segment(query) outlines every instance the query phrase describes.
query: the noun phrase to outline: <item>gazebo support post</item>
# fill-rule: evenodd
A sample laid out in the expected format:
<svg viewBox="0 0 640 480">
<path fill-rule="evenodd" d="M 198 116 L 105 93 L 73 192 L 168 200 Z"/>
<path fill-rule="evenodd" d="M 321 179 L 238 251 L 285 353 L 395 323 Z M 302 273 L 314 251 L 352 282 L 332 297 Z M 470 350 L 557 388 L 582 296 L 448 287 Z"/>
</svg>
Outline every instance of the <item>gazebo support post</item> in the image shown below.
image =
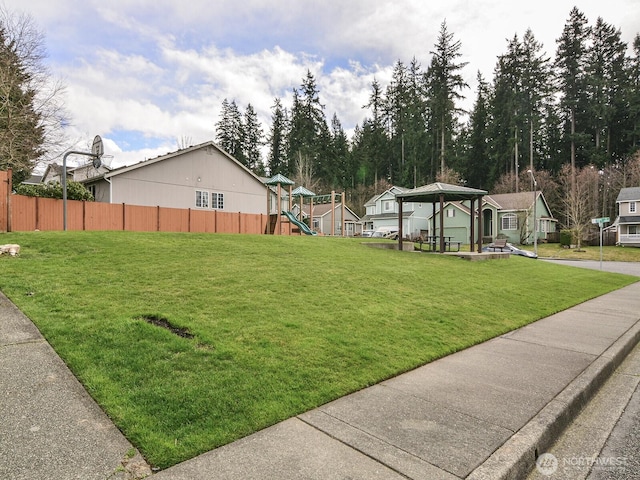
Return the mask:
<svg viewBox="0 0 640 480">
<path fill-rule="evenodd" d="M 435 242 L 436 228 L 436 205 L 437 205 L 436 201 L 432 201 L 432 225 L 431 238 L 431 242 L 430 246 L 433 245 L 433 251 L 435 251 L 435 247 L 436 241 Z"/>
<path fill-rule="evenodd" d="M 444 205 L 444 194 L 441 193 L 439 197 L 440 205 L 440 209 L 439 213 L 440 221 L 439 244 L 439 252 L 443 254 L 445 250 L 444 239 L 444 230 L 443 226 L 444 218 L 444 213 L 443 209 Z"/>
<path fill-rule="evenodd" d="M 270 230 L 270 217 L 271 205 L 270 188 L 267 184 L 266 188 L 267 192 L 267 221 L 266 232 L 268 236 L 271 233 Z"/>
<path fill-rule="evenodd" d="M 398 202 L 398 238 L 398 247 L 400 251 L 403 251 L 403 203 L 402 199 L 399 199 Z"/>
<path fill-rule="evenodd" d="M 483 225 L 482 218 L 483 217 L 482 212 L 482 202 L 483 196 L 479 196 L 478 199 L 478 229 L 477 227 L 478 233 L 478 241 L 477 252 L 480 253 L 482 252 Z"/>
<path fill-rule="evenodd" d="M 471 198 L 470 201 L 470 252 L 473 252 L 475 249 L 475 237 L 474 233 L 475 217 L 475 211 L 474 207 L 475 203 L 475 198 Z"/>
</svg>

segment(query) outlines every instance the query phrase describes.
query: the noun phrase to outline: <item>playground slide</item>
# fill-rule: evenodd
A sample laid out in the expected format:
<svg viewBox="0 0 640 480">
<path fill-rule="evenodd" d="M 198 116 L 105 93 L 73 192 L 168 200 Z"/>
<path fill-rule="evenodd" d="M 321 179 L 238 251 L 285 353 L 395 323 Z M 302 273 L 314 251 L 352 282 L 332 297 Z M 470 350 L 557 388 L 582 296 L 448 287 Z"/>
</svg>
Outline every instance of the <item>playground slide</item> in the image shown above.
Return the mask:
<svg viewBox="0 0 640 480">
<path fill-rule="evenodd" d="M 304 223 L 299 221 L 292 212 L 286 211 L 281 212 L 287 217 L 289 221 L 298 227 L 301 231 L 307 235 L 317 235 L 317 232 L 313 231 Z"/>
</svg>

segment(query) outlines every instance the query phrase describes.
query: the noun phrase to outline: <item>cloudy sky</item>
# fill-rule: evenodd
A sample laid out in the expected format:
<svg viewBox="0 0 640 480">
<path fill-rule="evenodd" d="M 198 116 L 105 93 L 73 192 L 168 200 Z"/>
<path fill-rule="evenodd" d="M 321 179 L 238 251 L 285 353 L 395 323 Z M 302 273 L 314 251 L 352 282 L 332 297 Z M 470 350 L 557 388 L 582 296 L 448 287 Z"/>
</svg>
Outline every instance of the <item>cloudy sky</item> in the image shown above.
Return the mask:
<svg viewBox="0 0 640 480">
<path fill-rule="evenodd" d="M 593 25 L 598 16 L 621 29 L 623 39 L 629 43 L 640 30 L 640 2 L 636 0 L 538 0 L 534 2 L 499 0 L 188 0 L 0 0 L 8 11 L 29 14 L 44 37 L 49 71 L 66 85 L 65 103 L 70 117 L 69 139 L 76 142 L 74 148 L 85 148 L 97 133 L 104 139 L 106 154 L 113 156 L 113 166 L 127 165 L 177 149 L 180 142 L 198 143 L 213 139 L 223 99 L 235 100 L 242 112 L 249 102 L 257 112 L 267 133 L 274 98 L 279 96 L 288 107 L 293 89 L 299 87 L 308 69 L 315 75 L 328 121 L 336 113 L 347 133 L 369 113 L 361 108 L 367 102 L 373 78 L 386 87 L 394 64 L 399 60 L 408 64 L 414 56 L 426 70 L 442 21 L 462 44 L 462 61 L 469 62 L 463 73 L 471 87 L 465 93 L 471 106 L 477 70 L 490 80 L 497 56 L 506 51 L 506 39 L 522 35 L 529 27 L 551 57 L 571 9 L 576 4 Z"/>
</svg>

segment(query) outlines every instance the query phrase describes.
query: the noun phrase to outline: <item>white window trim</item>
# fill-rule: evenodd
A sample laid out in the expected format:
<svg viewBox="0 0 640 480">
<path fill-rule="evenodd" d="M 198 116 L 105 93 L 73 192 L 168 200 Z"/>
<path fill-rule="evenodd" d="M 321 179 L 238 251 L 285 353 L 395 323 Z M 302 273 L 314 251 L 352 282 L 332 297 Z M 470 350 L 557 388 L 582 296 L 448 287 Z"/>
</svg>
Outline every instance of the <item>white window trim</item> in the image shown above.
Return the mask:
<svg viewBox="0 0 640 480">
<path fill-rule="evenodd" d="M 633 201 L 629 203 L 629 213 L 637 213 L 637 202 Z"/>
<path fill-rule="evenodd" d="M 501 221 L 501 230 L 508 231 L 514 231 L 518 229 L 518 222 L 517 215 L 512 213 L 507 213 L 502 216 Z M 506 226 L 505 228 L 505 220 L 509 221 Z"/>
<path fill-rule="evenodd" d="M 219 210 L 223 210 L 224 208 L 224 194 L 219 192 L 211 192 L 211 208 L 214 209 Z"/>
<path fill-rule="evenodd" d="M 209 208 L 209 192 L 205 190 L 201 190 L 197 189 L 196 191 L 195 189 L 195 204 L 196 208 L 200 208 L 205 209 Z"/>
</svg>

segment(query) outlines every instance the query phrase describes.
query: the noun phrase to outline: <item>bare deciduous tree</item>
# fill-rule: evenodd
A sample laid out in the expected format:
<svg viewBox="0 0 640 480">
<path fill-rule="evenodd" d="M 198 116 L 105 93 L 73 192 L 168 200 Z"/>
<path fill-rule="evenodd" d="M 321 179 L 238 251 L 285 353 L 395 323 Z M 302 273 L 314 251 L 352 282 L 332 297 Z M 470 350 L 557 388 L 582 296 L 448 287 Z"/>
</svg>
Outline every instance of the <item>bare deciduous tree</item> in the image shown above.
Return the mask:
<svg viewBox="0 0 640 480">
<path fill-rule="evenodd" d="M 11 13 L 0 5 L 0 166 L 14 169 L 14 182 L 18 183 L 28 176 L 38 162 L 46 162 L 60 155 L 66 146 L 64 128 L 68 122 L 63 103 L 64 85 L 58 80 L 54 79 L 44 63 L 45 54 L 44 39 L 29 15 Z"/>
<path fill-rule="evenodd" d="M 597 195 L 599 173 L 597 169 L 594 169 L 589 166 L 577 170 L 573 176 L 571 165 L 566 164 L 563 168 L 560 174 L 560 183 L 564 190 L 563 202 L 566 218 L 566 225 L 571 232 L 579 250 L 581 249 L 582 241 L 591 226 L 591 219 L 597 214 L 594 210 L 595 200 L 594 193 Z M 572 184 L 575 177 L 575 184 Z"/>
</svg>

